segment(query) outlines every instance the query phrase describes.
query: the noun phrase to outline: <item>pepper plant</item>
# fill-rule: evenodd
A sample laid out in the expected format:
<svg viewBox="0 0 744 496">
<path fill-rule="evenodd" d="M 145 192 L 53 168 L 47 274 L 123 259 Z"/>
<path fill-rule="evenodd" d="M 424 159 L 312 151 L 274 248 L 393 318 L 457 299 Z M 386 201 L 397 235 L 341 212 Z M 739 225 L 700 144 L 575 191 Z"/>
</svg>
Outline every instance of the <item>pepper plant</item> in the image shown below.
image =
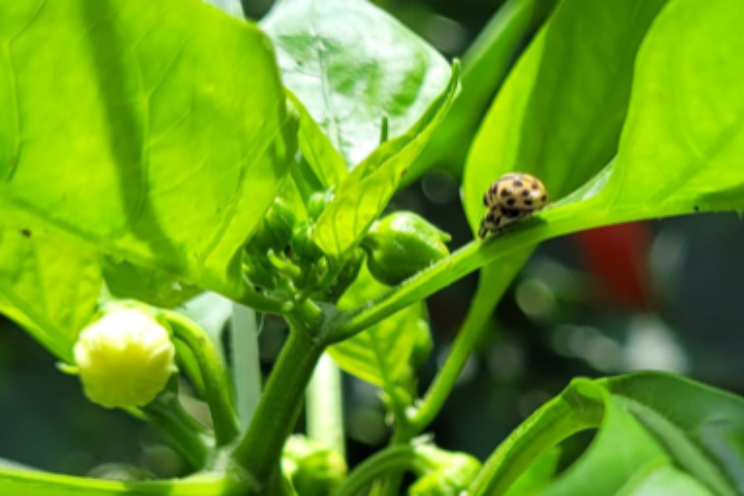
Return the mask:
<svg viewBox="0 0 744 496">
<path fill-rule="evenodd" d="M 120 408 L 158 429 L 191 466 L 194 475 L 178 480 L 108 481 L 0 467 L 0 495 L 87 495 L 399 494 L 432 495 L 568 495 L 629 494 L 731 495 L 744 493 L 744 400 L 675 375 L 645 372 L 597 380 L 578 378 L 504 439 L 493 439 L 494 453 L 482 464 L 470 455 L 441 450 L 426 435 L 506 288 L 539 242 L 581 230 L 636 220 L 744 209 L 744 57 L 744 6 L 737 0 L 508 0 L 461 62 L 449 63 L 432 47 L 373 4 L 360 0 L 283 0 L 259 24 L 243 19 L 238 4 L 192 0 L 5 0 L 0 3 L 0 103 L 0 309 L 57 358 L 63 371 L 80 375 L 84 394 L 102 406 Z M 394 193 L 447 157 L 463 157 L 462 202 L 474 236 L 484 213 L 482 196 L 491 183 L 510 170 L 531 173 L 545 183 L 552 205 L 498 235 L 476 239 L 449 255 L 446 234 L 413 213 L 386 210 Z M 339 411 L 338 373 L 332 363 L 379 388 L 391 420 L 391 444 L 357 466 L 346 468 Z M 424 299 L 476 270 L 480 283 L 450 354 L 426 392 L 417 389 L 414 372 L 431 347 Z M 257 374 L 255 312 L 280 316 L 290 330 L 266 384 Z M 233 351 L 228 362 L 220 340 L 183 312 L 183 305 L 199 294 L 214 316 L 218 301 L 231 300 Z M 595 429 L 594 440 L 570 467 L 558 470 L 555 448 L 575 433 Z M 198 423 L 179 402 L 179 377 L 188 379 L 211 412 L 211 424 Z M 307 392 L 308 433 L 293 435 Z M 401 484 L 407 471 L 416 479 L 407 489 Z"/>
</svg>

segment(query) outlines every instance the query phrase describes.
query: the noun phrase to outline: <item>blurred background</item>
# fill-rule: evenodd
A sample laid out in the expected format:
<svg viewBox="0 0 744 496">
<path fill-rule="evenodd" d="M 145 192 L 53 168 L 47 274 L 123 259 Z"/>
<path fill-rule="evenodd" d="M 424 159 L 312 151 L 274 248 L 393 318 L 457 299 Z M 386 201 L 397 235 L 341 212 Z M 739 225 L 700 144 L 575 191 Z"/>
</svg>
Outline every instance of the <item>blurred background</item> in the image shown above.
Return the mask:
<svg viewBox="0 0 744 496">
<path fill-rule="evenodd" d="M 511 286 L 491 320 L 492 327 L 461 375 L 459 383 L 431 429 L 438 445 L 485 458 L 514 427 L 577 376 L 597 377 L 640 369 L 660 369 L 679 373 L 737 393 L 744 393 L 744 369 L 739 366 L 743 338 L 738 331 L 744 312 L 737 275 L 744 274 L 744 230 L 737 215 L 703 215 L 601 229 L 542 244 Z M 151 429 L 121 412 L 101 409 L 84 399 L 77 379 L 59 373 L 51 356 L 8 320 L 0 319 L 0 457 L 54 472 L 122 477 L 149 474 L 161 477 L 179 476 L 187 469 L 183 461 Z M 390 0 L 376 2 L 450 57 L 461 56 L 502 2 L 477 0 Z M 390 208 L 416 211 L 452 235 L 451 251 L 473 239 L 459 200 L 459 163 L 440 166 L 398 194 Z M 377 390 L 362 382 L 345 376 L 345 415 L 350 461 L 352 465 L 386 444 L 389 433 Z M 443 359 L 466 313 L 478 278 L 473 275 L 438 293 L 428 301 L 436 349 L 420 371 L 421 391 L 425 390 Z M 261 337 L 263 363 L 268 373 L 284 336 L 278 322 L 266 319 Z M 244 2 L 248 16 L 258 19 L 270 8 L 270 0 L 248 0 Z"/>
</svg>

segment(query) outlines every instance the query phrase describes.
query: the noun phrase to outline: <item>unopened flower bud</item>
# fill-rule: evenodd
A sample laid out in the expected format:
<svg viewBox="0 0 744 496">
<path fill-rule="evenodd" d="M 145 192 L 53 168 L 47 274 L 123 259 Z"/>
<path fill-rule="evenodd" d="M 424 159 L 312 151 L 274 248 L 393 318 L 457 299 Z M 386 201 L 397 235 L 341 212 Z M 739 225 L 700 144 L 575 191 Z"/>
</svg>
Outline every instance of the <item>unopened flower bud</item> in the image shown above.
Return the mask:
<svg viewBox="0 0 744 496">
<path fill-rule="evenodd" d="M 177 370 L 174 362 L 175 350 L 168 329 L 145 311 L 137 308 L 118 308 L 109 311 L 82 331 L 74 348 L 74 356 L 86 396 L 93 402 L 108 408 L 142 406 L 152 401 L 164 388 L 170 377 Z"/>
</svg>

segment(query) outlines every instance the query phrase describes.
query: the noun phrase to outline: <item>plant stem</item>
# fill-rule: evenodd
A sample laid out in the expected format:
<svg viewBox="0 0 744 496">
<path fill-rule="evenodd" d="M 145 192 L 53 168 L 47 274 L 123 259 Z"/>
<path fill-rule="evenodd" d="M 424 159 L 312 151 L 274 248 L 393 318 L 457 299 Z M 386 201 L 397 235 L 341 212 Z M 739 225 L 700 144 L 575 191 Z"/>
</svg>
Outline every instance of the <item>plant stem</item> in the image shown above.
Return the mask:
<svg viewBox="0 0 744 496">
<path fill-rule="evenodd" d="M 403 432 L 402 436 L 407 440 L 413 438 L 425 429 L 436 417 L 453 389 L 462 370 L 484 332 L 488 329 L 487 323 L 491 316 L 494 306 L 498 302 L 517 272 L 522 266 L 524 262 L 531 254 L 533 250 L 527 250 L 516 258 L 511 266 L 504 268 L 499 268 L 502 272 L 497 280 L 483 279 L 491 275 L 488 271 L 482 272 L 472 305 L 456 338 L 450 353 L 443 366 L 438 372 L 417 410 L 407 425 L 402 425 Z"/>
<path fill-rule="evenodd" d="M 232 347 L 233 381 L 235 386 L 237 410 L 241 431 L 246 431 L 254 415 L 260 400 L 262 386 L 258 342 L 258 334 L 256 324 L 256 314 L 253 309 L 237 304 L 233 304 L 232 326 L 230 336 Z"/>
<path fill-rule="evenodd" d="M 210 473 L 172 481 L 121 481 L 105 480 L 32 471 L 7 469 L 2 468 L 0 472 L 0 493 L 10 495 L 32 494 L 36 496 L 55 496 L 75 494 L 93 494 L 97 496 L 119 495 L 126 496 L 138 495 L 143 496 L 167 495 L 171 496 L 238 495 L 244 493 L 245 487 L 238 486 L 226 476 Z"/>
<path fill-rule="evenodd" d="M 424 467 L 419 467 L 420 463 L 414 447 L 408 444 L 391 446 L 382 450 L 368 458 L 354 469 L 344 483 L 333 496 L 354 496 L 382 476 L 391 473 L 398 474 L 408 470 L 419 471 Z"/>
<path fill-rule="evenodd" d="M 328 340 L 329 344 L 347 339 L 413 303 L 427 297 L 472 272 L 511 253 L 525 250 L 545 240 L 571 233 L 611 224 L 640 220 L 652 216 L 657 217 L 680 215 L 683 205 L 673 205 L 660 212 L 633 209 L 607 211 L 605 200 L 599 195 L 586 199 L 565 198 L 565 205 L 542 212 L 514 230 L 485 240 L 475 240 L 379 297 L 357 308 L 338 315 L 331 335 Z"/>
<path fill-rule="evenodd" d="M 293 430 L 301 410 L 303 395 L 317 363 L 324 349 L 324 344 L 312 337 L 309 330 L 293 322 L 289 336 L 266 386 L 265 391 L 250 427 L 235 449 L 232 455 L 234 461 L 246 470 L 263 486 L 279 468 L 279 462 L 284 443 Z"/>
<path fill-rule="evenodd" d="M 306 399 L 307 430 L 309 437 L 321 441 L 345 457 L 345 445 L 341 380 L 341 374 L 337 363 L 325 352 L 321 357 L 316 367 L 308 388 Z"/>
<path fill-rule="evenodd" d="M 206 400 L 209 406 L 214 427 L 217 446 L 225 446 L 234 440 L 239 434 L 239 428 L 233 404 L 230 397 L 230 388 L 229 377 L 222 360 L 210 337 L 200 326 L 190 319 L 174 311 L 162 310 L 163 314 L 171 325 L 176 336 L 189 346 L 195 357 L 201 370 L 205 386 Z"/>
<path fill-rule="evenodd" d="M 146 421 L 150 422 L 160 430 L 168 441 L 184 458 L 193 468 L 201 469 L 206 465 L 211 447 L 204 427 L 184 410 L 179 400 L 176 392 L 166 391 L 159 395 L 157 399 L 141 409 Z"/>
</svg>

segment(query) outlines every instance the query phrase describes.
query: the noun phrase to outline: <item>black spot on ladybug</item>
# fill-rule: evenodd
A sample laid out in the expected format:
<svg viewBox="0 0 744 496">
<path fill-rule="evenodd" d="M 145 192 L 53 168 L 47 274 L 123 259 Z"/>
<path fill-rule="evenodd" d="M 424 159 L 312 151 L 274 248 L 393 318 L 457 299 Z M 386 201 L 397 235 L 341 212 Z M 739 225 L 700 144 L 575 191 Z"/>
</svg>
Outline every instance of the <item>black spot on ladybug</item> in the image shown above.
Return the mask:
<svg viewBox="0 0 744 496">
<path fill-rule="evenodd" d="M 529 200 L 524 200 L 524 204 L 528 206 L 532 206 L 533 202 L 534 201 L 527 199 Z"/>
<path fill-rule="evenodd" d="M 525 197 L 531 196 L 530 195 L 530 191 L 528 190 L 524 190 L 522 195 Z"/>
<path fill-rule="evenodd" d="M 537 182 L 533 182 L 532 185 L 532 189 L 536 190 L 539 189 L 538 183 Z"/>
<path fill-rule="evenodd" d="M 501 191 L 501 196 L 504 197 L 510 196 L 512 193 L 511 189 L 506 188 Z"/>
<path fill-rule="evenodd" d="M 494 220 L 494 216 L 493 212 L 489 212 L 486 216 L 486 220 L 490 222 L 493 222 Z"/>
<path fill-rule="evenodd" d="M 541 198 L 541 201 L 545 202 L 547 200 L 547 196 L 545 195 L 544 194 Z"/>
<path fill-rule="evenodd" d="M 31 237 L 32 233 L 31 231 L 27 229 L 24 229 L 20 231 L 20 232 L 24 237 L 29 238 Z"/>
<path fill-rule="evenodd" d="M 507 204 L 510 206 L 514 206 L 516 200 L 513 198 L 509 198 L 511 199 L 507 200 Z"/>
<path fill-rule="evenodd" d="M 522 182 L 518 179 L 516 179 L 513 183 L 514 186 L 518 188 L 522 187 L 523 186 Z"/>
<path fill-rule="evenodd" d="M 519 217 L 522 213 L 518 210 L 514 209 L 503 209 L 503 213 L 506 217 L 511 218 L 515 218 Z"/>
<path fill-rule="evenodd" d="M 693 208 L 696 213 L 699 213 L 700 211 L 700 210 L 699 206 L 695 205 Z"/>
<path fill-rule="evenodd" d="M 486 193 L 483 198 L 483 205 L 487 207 L 489 206 L 488 201 L 488 196 Z"/>
</svg>

